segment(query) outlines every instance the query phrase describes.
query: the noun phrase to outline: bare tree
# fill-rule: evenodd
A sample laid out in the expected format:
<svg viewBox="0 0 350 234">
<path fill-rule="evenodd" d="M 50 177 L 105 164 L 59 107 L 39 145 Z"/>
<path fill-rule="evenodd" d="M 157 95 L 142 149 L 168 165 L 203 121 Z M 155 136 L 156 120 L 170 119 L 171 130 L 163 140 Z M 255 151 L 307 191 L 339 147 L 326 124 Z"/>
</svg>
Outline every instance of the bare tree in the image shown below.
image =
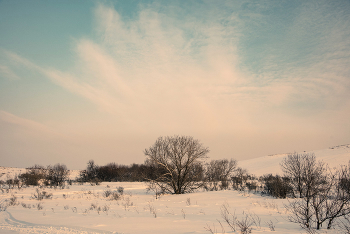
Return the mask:
<svg viewBox="0 0 350 234">
<path fill-rule="evenodd" d="M 218 190 L 219 188 L 219 184 L 221 181 L 221 189 L 225 189 L 228 187 L 229 183 L 229 179 L 231 179 L 232 174 L 236 168 L 237 164 L 236 160 L 232 159 L 230 161 L 226 159 L 222 159 L 224 160 L 214 160 L 210 161 L 207 165 L 206 176 L 207 184 L 207 188 L 210 190 Z"/>
<path fill-rule="evenodd" d="M 79 180 L 82 182 L 96 182 L 96 184 L 97 184 L 99 180 L 98 175 L 99 166 L 95 164 L 94 160 L 89 160 L 89 162 L 87 164 L 87 169 L 80 171 Z"/>
<path fill-rule="evenodd" d="M 199 141 L 187 136 L 174 136 L 172 137 L 169 136 L 165 137 L 159 137 L 153 145 L 149 148 L 145 149 L 144 153 L 148 158 L 148 162 L 158 167 L 160 172 L 156 179 L 151 180 L 164 191 L 174 194 L 182 194 L 193 190 L 202 186 L 202 182 L 198 178 L 203 177 L 202 172 L 194 173 L 195 169 L 202 163 L 201 160 L 205 158 L 209 151 L 209 149 L 203 146 Z"/>
<path fill-rule="evenodd" d="M 66 179 L 67 181 L 69 174 L 69 172 L 66 166 L 66 165 L 58 163 L 53 166 L 48 166 L 47 169 L 48 172 L 47 179 L 49 181 L 50 185 L 57 186 L 62 186 Z"/>
<path fill-rule="evenodd" d="M 306 229 L 310 229 L 311 228 L 311 224 L 313 214 L 311 209 L 311 205 L 308 206 L 305 201 L 301 199 L 296 199 L 298 200 L 293 200 L 285 207 L 293 214 L 288 217 L 290 222 L 298 223 L 302 228 Z"/>
<path fill-rule="evenodd" d="M 231 177 L 231 181 L 232 179 L 234 189 L 241 189 L 245 186 L 246 182 L 248 179 L 249 175 L 247 170 L 240 167 L 238 167 L 235 171 L 234 176 Z"/>
<path fill-rule="evenodd" d="M 343 166 L 338 170 L 333 178 L 334 179 L 333 184 L 333 188 L 331 189 L 323 206 L 324 207 L 325 219 L 328 220 L 327 229 L 331 228 L 333 223 L 336 218 L 342 217 L 350 214 L 350 162 L 348 166 Z"/>
<path fill-rule="evenodd" d="M 350 172 L 349 168 L 345 166 L 340 166 L 342 167 L 333 174 L 329 171 L 323 178 L 323 183 L 319 184 L 317 193 L 313 194 L 312 199 L 312 207 L 314 211 L 315 215 L 316 229 L 320 228 L 324 222 L 328 221 L 327 230 L 331 228 L 333 224 L 335 219 L 345 216 L 350 214 L 350 196 L 349 192 L 350 188 L 348 186 L 344 186 L 344 181 L 348 181 L 349 184 Z"/>
<path fill-rule="evenodd" d="M 280 165 L 281 166 L 285 176 L 291 179 L 291 184 L 293 187 L 294 192 L 294 196 L 303 197 L 304 195 L 304 187 L 303 174 L 305 169 L 304 167 L 306 166 L 305 162 L 308 157 L 314 157 L 314 155 L 304 154 L 293 153 L 284 158 Z"/>
<path fill-rule="evenodd" d="M 300 168 L 300 172 L 297 174 L 289 174 L 292 181 L 294 180 L 297 189 L 300 194 L 301 199 L 291 202 L 288 207 L 293 215 L 290 217 L 290 221 L 295 222 L 300 224 L 303 228 L 310 229 L 313 221 L 313 217 L 318 216 L 320 215 L 318 209 L 315 209 L 314 198 L 320 195 L 324 190 L 327 185 L 327 176 L 325 164 L 322 162 L 317 162 L 315 156 L 312 154 L 307 154 L 299 155 L 295 154 L 291 156 L 288 156 L 289 160 L 284 161 L 281 165 L 283 169 L 288 168 Z M 319 225 L 316 226 L 319 228 Z"/>
<path fill-rule="evenodd" d="M 329 205 L 333 203 L 335 201 L 333 195 L 333 189 L 335 180 L 334 179 L 334 175 L 331 174 L 330 171 L 326 171 L 323 173 L 318 175 L 322 178 L 319 178 L 320 183 L 316 184 L 312 194 L 310 194 L 311 200 L 311 204 L 315 218 L 314 217 L 314 221 L 316 225 L 316 229 L 320 229 L 325 221 L 329 219 Z"/>
<path fill-rule="evenodd" d="M 339 180 L 339 188 L 345 192 L 349 197 L 350 195 L 350 162 L 349 160 L 348 166 L 343 165 L 339 171 L 338 176 Z"/>
<path fill-rule="evenodd" d="M 311 229 L 314 224 L 315 229 L 320 229 L 325 222 L 328 222 L 327 229 L 330 229 L 335 219 L 350 214 L 350 171 L 349 167 L 343 166 L 333 174 L 329 168 L 322 162 L 317 162 L 315 156 L 306 154 L 302 156 L 300 167 L 302 169 L 300 175 L 300 186 L 302 189 L 301 198 L 290 203 L 288 207 L 292 214 L 290 220 L 299 224 L 306 229 Z"/>
</svg>

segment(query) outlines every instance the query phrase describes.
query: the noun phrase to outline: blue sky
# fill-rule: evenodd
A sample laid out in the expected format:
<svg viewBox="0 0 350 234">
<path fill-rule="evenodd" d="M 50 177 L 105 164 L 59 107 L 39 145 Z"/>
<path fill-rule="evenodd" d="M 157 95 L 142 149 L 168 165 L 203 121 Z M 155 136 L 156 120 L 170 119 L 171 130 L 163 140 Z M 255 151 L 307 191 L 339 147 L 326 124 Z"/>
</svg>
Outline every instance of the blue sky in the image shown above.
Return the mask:
<svg viewBox="0 0 350 234">
<path fill-rule="evenodd" d="M 113 162 L 124 164 L 144 162 L 143 150 L 151 145 L 161 135 L 190 135 L 198 139 L 211 150 L 210 158 L 234 158 L 239 160 L 272 154 L 319 149 L 350 142 L 350 67 L 350 1 L 168 1 L 0 1 L 0 145 L 1 165 L 23 167 L 39 164 L 65 163 L 69 168 L 83 168 L 88 160 L 94 159 L 98 165 Z"/>
</svg>

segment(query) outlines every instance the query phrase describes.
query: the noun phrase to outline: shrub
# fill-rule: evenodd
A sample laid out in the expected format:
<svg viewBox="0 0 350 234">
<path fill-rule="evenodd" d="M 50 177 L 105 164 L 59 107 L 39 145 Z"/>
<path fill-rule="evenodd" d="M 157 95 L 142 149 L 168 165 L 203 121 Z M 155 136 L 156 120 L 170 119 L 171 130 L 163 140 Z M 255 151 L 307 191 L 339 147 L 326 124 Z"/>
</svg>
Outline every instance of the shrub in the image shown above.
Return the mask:
<svg viewBox="0 0 350 234">
<path fill-rule="evenodd" d="M 13 195 L 12 196 L 9 200 L 8 204 L 9 206 L 13 206 L 17 205 L 17 197 Z"/>
<path fill-rule="evenodd" d="M 110 198 L 112 200 L 119 200 L 120 198 L 120 194 L 114 191 L 111 195 Z"/>
<path fill-rule="evenodd" d="M 217 191 L 219 189 L 223 190 L 224 189 L 228 189 L 229 185 L 229 180 L 231 177 L 233 173 L 236 168 L 237 163 L 236 160 L 232 159 L 230 161 L 226 159 L 222 159 L 224 160 L 212 160 L 206 165 L 205 178 L 206 181 L 205 188 L 210 191 L 215 190 Z"/>
<path fill-rule="evenodd" d="M 264 191 L 268 194 L 277 198 L 286 198 L 288 195 L 293 194 L 293 190 L 290 184 L 289 185 L 289 180 L 287 177 L 283 177 L 277 176 L 279 175 L 274 176 L 271 174 L 263 176 L 263 180 L 265 184 L 264 187 Z"/>
<path fill-rule="evenodd" d="M 244 185 L 245 187 L 246 182 L 250 176 L 249 175 L 246 169 L 245 169 L 238 167 L 235 171 L 233 176 L 231 177 L 232 185 L 233 189 L 243 189 Z"/>
<path fill-rule="evenodd" d="M 36 207 L 37 207 L 38 210 L 42 210 L 43 208 L 42 204 L 39 202 Z"/>
<path fill-rule="evenodd" d="M 251 226 L 253 225 L 253 221 L 251 219 L 247 214 L 245 217 L 240 220 L 236 220 L 238 221 L 236 223 L 240 230 L 240 233 L 243 234 L 250 234 L 252 232 L 252 228 Z"/>
<path fill-rule="evenodd" d="M 69 173 L 69 172 L 65 164 L 56 164 L 53 166 L 48 166 L 47 169 L 47 174 L 46 178 L 50 186 L 63 186 L 66 179 L 67 181 Z"/>
<path fill-rule="evenodd" d="M 103 196 L 107 198 L 108 197 L 111 195 L 112 191 L 110 190 L 106 190 L 103 192 Z"/>
<path fill-rule="evenodd" d="M 121 195 L 123 194 L 119 192 L 119 188 L 118 191 L 112 191 L 108 189 L 109 190 L 105 190 L 103 193 L 103 196 L 110 199 L 111 200 L 119 200 Z M 121 188 L 123 187 L 118 187 Z"/>
<path fill-rule="evenodd" d="M 43 166 L 37 165 L 34 166 L 29 168 L 27 168 L 27 172 L 22 174 L 18 176 L 21 181 L 26 185 L 28 186 L 30 185 L 37 186 L 39 185 L 39 181 L 42 180 L 46 179 L 46 170 Z"/>
<path fill-rule="evenodd" d="M 117 190 L 120 195 L 123 195 L 124 191 L 124 188 L 120 186 L 120 188 L 119 186 Z"/>
<path fill-rule="evenodd" d="M 9 189 L 14 188 L 16 185 L 19 189 L 21 185 L 21 184 L 19 179 L 16 175 L 14 179 L 8 179 L 6 180 L 6 184 L 7 184 Z"/>
<path fill-rule="evenodd" d="M 249 191 L 250 191 L 254 190 L 255 192 L 258 186 L 257 183 L 253 181 L 254 182 L 247 182 L 246 185 Z"/>
<path fill-rule="evenodd" d="M 33 195 L 32 193 L 32 198 L 37 200 L 50 199 L 52 198 L 53 194 L 51 193 L 47 193 L 46 191 L 42 191 L 37 188 L 35 193 Z"/>
</svg>

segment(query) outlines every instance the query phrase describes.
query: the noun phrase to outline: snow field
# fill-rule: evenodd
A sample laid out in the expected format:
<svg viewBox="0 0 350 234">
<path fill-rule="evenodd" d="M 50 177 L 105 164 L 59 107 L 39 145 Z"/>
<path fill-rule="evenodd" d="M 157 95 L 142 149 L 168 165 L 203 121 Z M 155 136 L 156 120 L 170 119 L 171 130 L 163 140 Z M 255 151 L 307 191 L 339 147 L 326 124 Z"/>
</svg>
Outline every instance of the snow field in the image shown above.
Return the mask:
<svg viewBox="0 0 350 234">
<path fill-rule="evenodd" d="M 222 214 L 225 209 L 228 218 L 236 217 L 238 221 L 248 220 L 251 225 L 252 233 L 307 233 L 297 225 L 288 221 L 289 214 L 284 205 L 289 203 L 287 199 L 277 199 L 270 197 L 263 197 L 258 194 L 230 190 L 209 192 L 199 191 L 195 193 L 178 195 L 165 195 L 155 200 L 154 193 L 147 193 L 147 184 L 139 182 L 104 182 L 97 186 L 93 186 L 88 183 L 82 185 L 74 184 L 64 189 L 42 188 L 39 192 L 45 191 L 49 199 L 38 200 L 33 198 L 37 188 L 31 187 L 19 189 L 0 189 L 0 233 L 131 233 L 143 233 L 147 234 L 166 233 L 240 233 L 238 226 L 234 232 L 225 221 Z M 249 173 L 258 176 L 270 173 L 275 174 L 281 174 L 280 162 L 289 154 L 272 155 L 238 162 L 238 166 L 247 169 Z M 350 159 L 350 145 L 342 145 L 327 149 L 309 152 L 315 154 L 317 160 L 322 160 L 332 168 L 341 165 L 347 165 Z M 5 181 L 9 178 L 13 178 L 21 173 L 25 172 L 25 169 L 0 167 L 0 179 Z M 117 201 L 110 198 L 113 196 L 105 197 L 106 191 L 116 191 L 120 187 L 124 187 L 124 192 Z M 317 233 L 342 233 L 334 229 L 329 230 L 323 229 Z M 76 170 L 70 172 L 70 178 L 74 179 L 80 172 Z M 13 205 L 8 206 L 12 201 Z"/>
<path fill-rule="evenodd" d="M 252 222 L 252 233 L 272 233 L 271 226 L 274 227 L 274 233 L 305 233 L 298 225 L 288 221 L 288 214 L 283 205 L 288 200 L 276 199 L 248 193 L 229 190 L 212 192 L 205 192 L 199 191 L 195 193 L 179 195 L 165 195 L 155 200 L 154 194 L 147 193 L 145 183 L 133 182 L 104 182 L 97 186 L 92 186 L 88 184 L 81 185 L 75 184 L 66 189 L 42 188 L 48 194 L 53 193 L 52 199 L 36 200 L 32 198 L 37 189 L 33 187 L 21 189 L 15 189 L 1 194 L 2 204 L 13 196 L 17 198 L 16 205 L 7 207 L 6 211 L 0 212 L 0 233 L 147 233 L 210 233 L 210 229 L 217 233 L 239 233 L 239 228 L 234 232 L 225 222 L 221 215 L 224 205 L 231 214 L 235 214 L 238 220 L 243 220 L 247 215 Z M 117 190 L 119 186 L 124 187 L 124 193 L 119 200 L 111 200 L 103 195 L 105 190 Z"/>
</svg>

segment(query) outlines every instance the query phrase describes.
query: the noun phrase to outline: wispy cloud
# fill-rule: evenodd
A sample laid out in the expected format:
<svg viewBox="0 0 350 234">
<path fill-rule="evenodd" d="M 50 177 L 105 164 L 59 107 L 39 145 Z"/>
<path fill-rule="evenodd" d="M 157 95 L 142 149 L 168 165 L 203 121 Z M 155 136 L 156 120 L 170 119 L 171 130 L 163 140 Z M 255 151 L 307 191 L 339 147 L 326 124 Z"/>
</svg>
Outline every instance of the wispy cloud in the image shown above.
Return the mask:
<svg viewBox="0 0 350 234">
<path fill-rule="evenodd" d="M 12 59 L 42 73 L 58 85 L 95 103 L 103 110 L 125 116 L 147 116 L 154 119 L 159 113 L 158 108 L 169 114 L 168 118 L 187 112 L 186 117 L 212 115 L 230 107 L 241 109 L 263 105 L 278 108 L 290 105 L 297 107 L 298 103 L 310 101 L 314 104 L 333 105 L 349 95 L 349 80 L 345 77 L 349 71 L 344 58 L 350 55 L 341 49 L 348 48 L 348 44 L 336 49 L 319 54 L 312 51 L 308 58 L 301 54 L 300 60 L 310 59 L 308 66 L 296 65 L 297 58 L 290 62 L 285 60 L 281 69 L 273 65 L 278 57 L 264 61 L 267 70 L 260 74 L 244 72 L 237 49 L 242 31 L 240 27 L 244 26 L 241 19 L 233 14 L 219 15 L 209 23 L 205 21 L 199 21 L 185 25 L 188 19 L 172 18 L 163 12 L 147 7 L 141 10 L 136 18 L 126 21 L 115 9 L 99 4 L 95 11 L 96 23 L 100 41 L 85 39 L 77 40 L 76 51 L 78 58 L 75 71 L 65 72 L 41 67 L 11 52 Z M 302 11 L 306 8 L 301 7 L 295 22 L 290 24 L 289 31 L 280 43 L 284 45 L 301 46 L 305 40 L 301 38 L 307 29 L 304 22 L 322 19 L 317 15 L 323 12 L 312 13 L 318 19 L 312 19 Z M 311 43 L 309 47 L 321 48 L 332 48 L 326 44 L 339 44 L 343 39 L 323 36 L 318 42 Z M 336 35 L 344 34 L 343 30 L 346 25 L 340 25 Z M 270 56 L 279 54 L 278 48 L 271 48 Z M 264 19 L 264 14 L 259 17 L 255 14 L 254 18 Z M 324 27 L 334 32 L 334 27 Z"/>
<path fill-rule="evenodd" d="M 1 65 L 0 63 L 0 74 L 1 74 L 11 80 L 18 80 L 20 79 L 18 75 L 12 70 L 7 66 Z"/>
<path fill-rule="evenodd" d="M 17 116 L 8 112 L 0 110 L 0 121 L 4 123 L 13 125 L 18 128 L 19 128 L 28 132 L 33 136 L 33 135 L 40 136 L 43 138 L 52 137 L 56 138 L 62 136 L 51 128 L 45 125 L 38 122 Z"/>
<path fill-rule="evenodd" d="M 114 8 L 101 4 L 97 5 L 94 13 L 95 21 L 95 40 L 88 37 L 75 39 L 75 51 L 76 59 L 73 69 L 65 71 L 44 67 L 12 52 L 6 52 L 10 62 L 21 65 L 38 72 L 63 89 L 83 98 L 96 105 L 103 115 L 111 116 L 116 120 L 109 126 L 111 132 L 117 129 L 120 134 L 128 132 L 163 134 L 203 134 L 209 136 L 231 136 L 235 134 L 242 135 L 245 140 L 258 139 L 264 144 L 271 145 L 284 138 L 289 140 L 303 133 L 300 142 L 323 134 L 329 136 L 341 132 L 341 136 L 349 137 L 338 123 L 345 124 L 350 113 L 350 87 L 349 74 L 350 42 L 343 38 L 348 38 L 350 30 L 345 13 L 341 19 L 324 16 L 327 7 L 312 8 L 301 3 L 293 9 L 283 25 L 277 24 L 274 17 L 280 18 L 284 16 L 280 11 L 276 16 L 270 2 L 237 4 L 233 7 L 229 3 L 198 10 L 194 6 L 190 15 L 185 9 L 175 4 L 165 9 L 156 5 L 140 6 L 138 13 L 129 18 L 122 15 Z M 15 68 L 7 64 L 0 67 L 0 71 L 15 78 Z M 20 121 L 6 112 L 2 112 L 0 117 L 9 121 Z M 311 32 L 313 25 L 317 25 L 316 32 Z M 337 117 L 338 124 L 334 122 L 332 115 Z M 330 128 L 323 128 L 328 124 Z"/>
</svg>

